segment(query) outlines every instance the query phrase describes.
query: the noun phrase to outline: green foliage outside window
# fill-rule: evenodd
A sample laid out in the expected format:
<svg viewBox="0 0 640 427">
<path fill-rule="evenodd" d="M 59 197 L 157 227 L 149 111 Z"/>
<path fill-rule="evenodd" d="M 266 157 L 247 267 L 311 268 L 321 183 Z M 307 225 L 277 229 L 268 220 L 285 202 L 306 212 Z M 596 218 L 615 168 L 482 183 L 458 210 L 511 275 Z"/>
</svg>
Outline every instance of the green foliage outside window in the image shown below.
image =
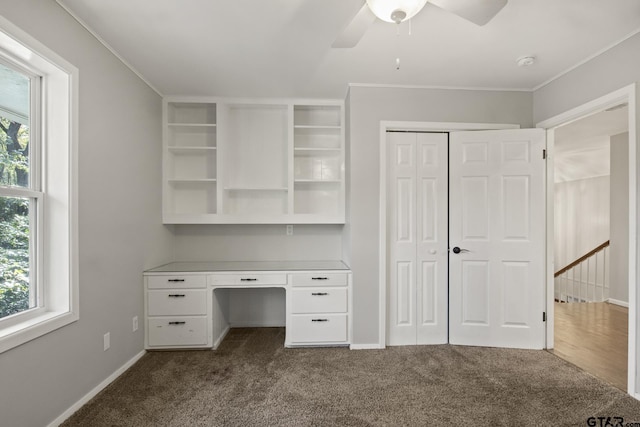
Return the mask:
<svg viewBox="0 0 640 427">
<path fill-rule="evenodd" d="M 29 202 L 29 198 L 7 197 L 0 197 L 0 318 L 26 310 L 30 307 L 29 266 L 30 251 Z M 29 186 L 29 126 L 0 117 L 0 185 L 25 187 Z"/>
</svg>

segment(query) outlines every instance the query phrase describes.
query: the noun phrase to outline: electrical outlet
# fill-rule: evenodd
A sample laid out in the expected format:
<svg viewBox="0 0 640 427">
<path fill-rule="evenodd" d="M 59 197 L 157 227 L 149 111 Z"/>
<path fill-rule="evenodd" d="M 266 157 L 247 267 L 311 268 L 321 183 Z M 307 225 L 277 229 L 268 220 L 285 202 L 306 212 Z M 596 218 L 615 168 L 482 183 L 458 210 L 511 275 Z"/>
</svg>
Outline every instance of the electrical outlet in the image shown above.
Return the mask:
<svg viewBox="0 0 640 427">
<path fill-rule="evenodd" d="M 132 320 L 132 328 L 133 332 L 136 332 L 138 329 L 138 316 L 134 316 Z"/>
<path fill-rule="evenodd" d="M 286 228 L 286 235 L 291 236 L 289 235 L 293 235 L 293 225 L 287 225 Z"/>
<path fill-rule="evenodd" d="M 108 332 L 104 334 L 103 339 L 104 351 L 107 351 L 110 347 L 110 333 Z"/>
</svg>

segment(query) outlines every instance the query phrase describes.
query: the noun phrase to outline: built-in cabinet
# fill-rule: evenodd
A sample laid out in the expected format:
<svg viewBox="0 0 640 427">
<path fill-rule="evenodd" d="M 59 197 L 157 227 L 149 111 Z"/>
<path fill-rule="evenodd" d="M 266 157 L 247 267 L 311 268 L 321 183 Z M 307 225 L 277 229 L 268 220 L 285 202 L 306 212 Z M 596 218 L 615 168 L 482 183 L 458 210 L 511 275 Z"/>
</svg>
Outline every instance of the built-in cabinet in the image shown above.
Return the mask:
<svg viewBox="0 0 640 427">
<path fill-rule="evenodd" d="M 180 268 L 163 267 L 158 270 L 146 272 L 144 276 L 145 293 L 146 349 L 217 348 L 230 328 L 228 293 L 241 289 L 284 288 L 286 301 L 286 324 L 285 347 L 306 346 L 326 346 L 349 345 L 351 341 L 351 273 L 342 263 L 332 262 L 332 269 L 308 270 L 279 270 L 275 271 L 251 270 L 171 271 L 166 270 L 183 270 L 193 263 L 174 263 Z M 231 263 L 210 263 L 215 264 L 235 264 Z"/>
<path fill-rule="evenodd" d="M 149 276 L 145 278 L 146 320 L 146 342 L 148 348 L 198 348 L 207 346 L 211 332 L 210 312 L 206 276 L 194 274 L 173 274 L 158 276 Z"/>
<path fill-rule="evenodd" d="M 280 223 L 285 224 L 308 223 L 345 223 L 344 107 L 342 101 L 254 101 L 204 98 L 166 98 L 164 104 L 163 222 L 168 223 Z"/>
</svg>

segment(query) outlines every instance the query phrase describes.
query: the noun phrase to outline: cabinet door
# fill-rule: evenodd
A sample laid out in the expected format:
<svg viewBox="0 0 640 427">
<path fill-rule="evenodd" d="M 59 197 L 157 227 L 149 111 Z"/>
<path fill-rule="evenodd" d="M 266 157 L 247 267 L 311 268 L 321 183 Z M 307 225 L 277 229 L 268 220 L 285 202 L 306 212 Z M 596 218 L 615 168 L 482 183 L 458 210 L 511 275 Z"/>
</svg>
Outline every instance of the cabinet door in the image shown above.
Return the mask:
<svg viewBox="0 0 640 427">
<path fill-rule="evenodd" d="M 207 311 L 207 290 L 190 290 L 177 289 L 173 290 L 148 290 L 148 309 L 147 313 L 149 316 L 168 315 L 206 315 Z"/>
<path fill-rule="evenodd" d="M 347 314 L 307 314 L 305 315 L 293 315 L 291 321 L 289 334 L 291 338 L 292 343 L 324 344 L 333 343 L 346 343 L 348 338 L 347 319 Z"/>
<path fill-rule="evenodd" d="M 165 274 L 159 275 L 147 276 L 147 283 L 148 289 L 163 289 L 186 288 L 206 288 L 206 275 L 202 274 L 202 275 L 187 274 L 183 275 L 174 275 Z"/>
<path fill-rule="evenodd" d="M 184 317 L 176 316 L 174 317 L 156 317 L 148 319 L 148 345 L 151 347 L 170 347 L 193 346 L 207 346 L 207 317 Z"/>
<path fill-rule="evenodd" d="M 292 283 L 294 287 L 309 286 L 315 287 L 322 286 L 324 287 L 329 286 L 347 286 L 347 273 L 328 273 L 320 271 L 321 272 L 305 273 L 298 273 L 293 275 L 292 279 Z"/>
<path fill-rule="evenodd" d="M 348 305 L 347 292 L 347 288 L 315 288 L 295 289 L 288 291 L 292 293 L 291 306 L 292 312 L 297 314 L 302 313 L 346 313 Z"/>
</svg>

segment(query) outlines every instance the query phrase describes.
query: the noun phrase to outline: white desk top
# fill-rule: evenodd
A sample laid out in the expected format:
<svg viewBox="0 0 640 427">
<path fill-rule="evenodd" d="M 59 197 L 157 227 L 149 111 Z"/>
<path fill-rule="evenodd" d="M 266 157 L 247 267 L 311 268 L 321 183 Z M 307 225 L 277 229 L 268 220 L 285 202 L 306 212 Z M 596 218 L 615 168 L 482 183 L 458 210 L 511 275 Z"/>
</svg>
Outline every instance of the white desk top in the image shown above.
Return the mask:
<svg viewBox="0 0 640 427">
<path fill-rule="evenodd" d="M 210 262 L 173 262 L 154 268 L 145 271 L 145 273 L 151 273 L 172 272 L 176 273 L 193 272 L 214 272 L 237 271 L 282 271 L 343 270 L 349 270 L 349 268 L 343 261 L 214 261 Z"/>
</svg>

